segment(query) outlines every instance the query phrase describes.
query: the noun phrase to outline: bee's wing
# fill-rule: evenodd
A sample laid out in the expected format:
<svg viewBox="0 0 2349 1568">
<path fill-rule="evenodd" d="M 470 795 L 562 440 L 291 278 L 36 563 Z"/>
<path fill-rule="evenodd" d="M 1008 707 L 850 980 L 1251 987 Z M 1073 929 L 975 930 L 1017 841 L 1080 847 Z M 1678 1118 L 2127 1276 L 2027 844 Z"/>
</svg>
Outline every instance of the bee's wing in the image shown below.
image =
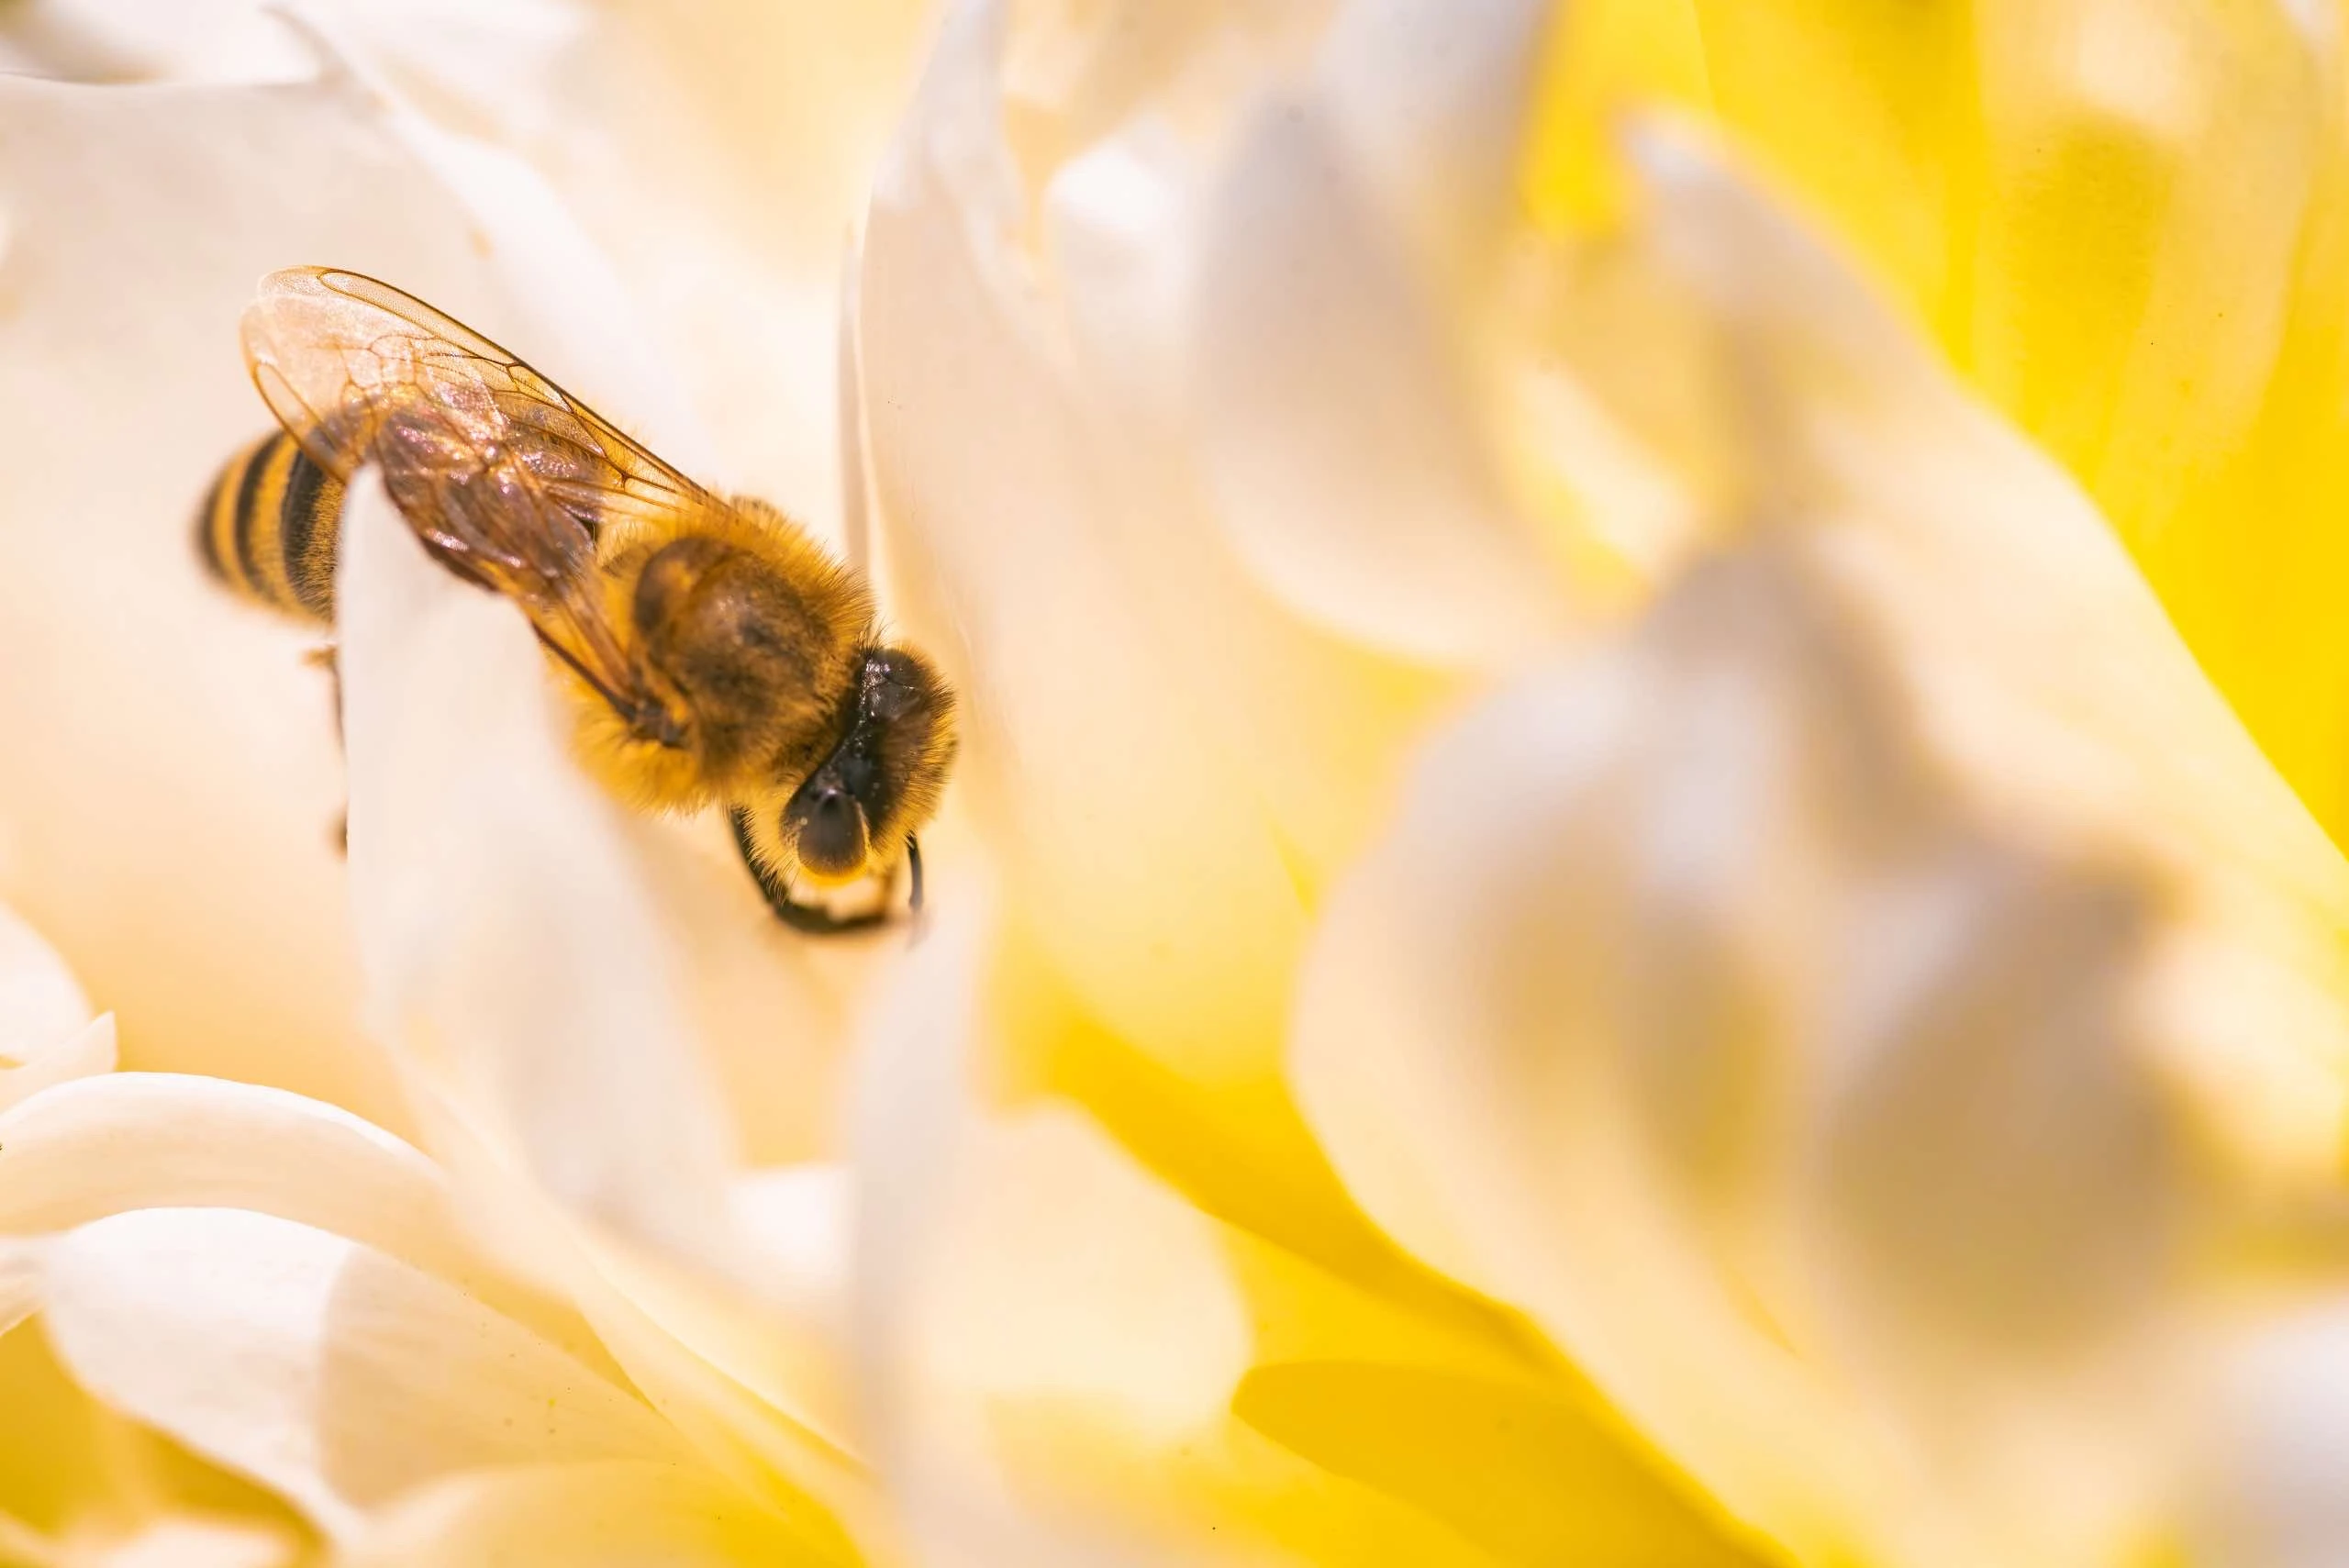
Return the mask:
<svg viewBox="0 0 2349 1568">
<path fill-rule="evenodd" d="M 346 482 L 369 462 L 380 469 L 392 499 L 425 544 L 454 570 L 513 598 L 527 611 L 542 639 L 626 715 L 635 710 L 634 678 L 605 612 L 594 569 L 596 538 L 607 522 L 708 504 L 707 494 L 496 344 L 402 291 L 354 272 L 306 267 L 271 273 L 242 320 L 246 359 L 264 400 L 313 461 Z"/>
</svg>

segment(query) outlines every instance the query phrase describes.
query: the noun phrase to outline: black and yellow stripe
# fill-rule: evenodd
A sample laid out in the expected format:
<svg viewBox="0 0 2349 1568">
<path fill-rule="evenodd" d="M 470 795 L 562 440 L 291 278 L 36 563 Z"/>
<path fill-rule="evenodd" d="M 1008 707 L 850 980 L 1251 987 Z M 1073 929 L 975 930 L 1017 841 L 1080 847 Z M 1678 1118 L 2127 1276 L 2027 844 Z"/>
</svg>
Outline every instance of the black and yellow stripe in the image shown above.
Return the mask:
<svg viewBox="0 0 2349 1568">
<path fill-rule="evenodd" d="M 284 611 L 315 620 L 330 621 L 341 484 L 308 458 L 293 437 L 280 429 L 252 443 L 229 461 L 208 491 L 196 519 L 198 549 L 208 569 L 233 590 Z"/>
</svg>

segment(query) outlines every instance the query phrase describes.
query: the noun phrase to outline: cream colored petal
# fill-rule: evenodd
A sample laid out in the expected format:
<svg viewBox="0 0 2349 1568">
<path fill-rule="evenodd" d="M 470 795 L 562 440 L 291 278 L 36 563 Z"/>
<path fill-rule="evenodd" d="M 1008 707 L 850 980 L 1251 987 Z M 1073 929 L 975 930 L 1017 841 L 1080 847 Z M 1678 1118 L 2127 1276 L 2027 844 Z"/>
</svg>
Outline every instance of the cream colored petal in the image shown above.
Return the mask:
<svg viewBox="0 0 2349 1568">
<path fill-rule="evenodd" d="M 1737 1512 L 1806 1551 L 1870 1549 L 1916 1562 L 2070 1560 L 2108 1550 L 2155 1495 L 2165 1443 L 2140 1318 L 2163 1307 L 2186 1140 L 2165 1109 L 2181 1091 L 2261 1180 L 2321 1178 L 2337 1144 L 2339 1022 L 2324 986 L 2341 930 L 2338 861 L 2210 692 L 2094 514 L 2043 461 L 1960 398 L 1828 256 L 1685 141 L 1642 144 L 1654 212 L 1636 258 L 1698 331 L 1653 335 L 1644 365 L 1575 348 L 1574 364 L 1655 451 L 1724 462 L 1726 514 L 1784 529 L 1778 542 L 1692 572 L 1623 648 L 1506 697 L 1432 751 L 1406 826 L 1333 911 L 1304 984 L 1297 1060 L 1305 1102 L 1357 1194 L 1421 1254 L 1532 1309 L 1612 1397 Z"/>
<path fill-rule="evenodd" d="M 796 1314 L 839 1328 L 844 1322 L 853 1225 L 851 1174 L 843 1164 L 820 1164 L 754 1170 L 735 1184 L 730 1193 L 733 1225 L 756 1252 L 758 1265 L 772 1272 L 759 1286 L 763 1296 L 787 1304 Z"/>
<path fill-rule="evenodd" d="M 79 1550 L 65 1560 L 75 1568 L 277 1568 L 301 1562 L 302 1544 L 281 1529 L 233 1520 L 176 1516 L 158 1519 L 123 1538 Z"/>
<path fill-rule="evenodd" d="M 991 81 L 994 47 L 987 6 L 955 13 L 870 217 L 861 284 L 865 399 L 879 510 L 910 631 L 942 659 L 963 690 L 965 740 L 957 790 L 993 853 L 1019 873 L 1008 884 L 1085 999 L 1119 1032 L 1187 1075 L 1211 1081 L 1263 1073 L 1299 921 L 1297 896 L 1261 810 L 1182 698 L 1172 650 L 1157 647 L 1128 610 L 1131 593 L 1100 532 L 1105 496 L 1070 415 L 1082 392 L 1050 351 L 1041 304 L 1022 283 L 1011 238 L 1019 200 Z"/>
<path fill-rule="evenodd" d="M 1321 46 L 1316 83 L 1353 150 L 1353 165 L 1423 258 L 1453 288 L 1474 287 L 1484 279 L 1503 236 L 1518 223 L 1520 164 L 1543 41 L 1567 7 L 1541 0 L 1354 0 L 1339 10 Z"/>
<path fill-rule="evenodd" d="M 60 408 L 106 408 L 105 420 L 76 420 L 17 464 L 29 579 L 90 582 L 95 561 L 135 599 L 120 636 L 103 607 L 53 593 L 9 609 L 17 684 L 0 684 L 11 719 L 67 739 L 0 772 L 0 890 L 16 889 L 121 1013 L 133 1063 L 209 1066 L 337 1096 L 395 1126 L 401 1115 L 373 1053 L 329 1044 L 348 1025 L 351 977 L 331 840 L 342 789 L 325 682 L 297 661 L 310 638 L 233 606 L 194 566 L 190 515 L 220 459 L 266 421 L 237 363 L 232 326 L 256 276 L 272 266 L 328 257 L 386 275 L 522 349 L 534 361 L 669 446 L 698 447 L 611 275 L 540 174 L 501 150 L 439 130 L 378 98 L 330 58 L 322 80 L 265 91 L 168 89 L 113 95 L 41 83 L 9 83 L 10 147 L 63 146 L 62 155 L 0 166 L 0 202 L 51 216 L 15 242 L 7 263 L 22 295 L 0 395 L 25 405 L 14 428 L 48 430 Z M 696 933 L 689 962 L 699 1016 L 758 1114 L 751 1129 L 764 1159 L 803 1158 L 822 1148 L 823 1113 L 782 1093 L 764 1019 L 805 1011 L 822 1018 L 829 1043 L 852 1008 L 859 962 L 818 959 L 774 940 L 721 827 L 640 830 L 665 912 Z M 28 672 L 46 662 L 143 700 L 101 725 Z M 135 276 L 108 272 L 150 232 L 191 223 L 209 239 Z M 116 322 L 137 345 L 141 373 L 121 382 L 93 371 L 87 322 Z M 207 764 L 150 782 L 154 757 L 198 757 Z M 130 427 L 150 430 L 132 462 L 108 446 Z M 325 195 L 292 209 L 277 199 L 279 179 Z M 830 1065 L 813 1046 L 793 1075 L 815 1082 Z M 90 769 L 126 782 L 119 795 L 82 786 Z M 269 908 L 237 904 L 238 890 L 267 887 Z M 51 352 L 75 356 L 56 374 L 39 368 Z M 111 477 L 95 495 L 79 476 L 95 470 Z M 107 892 L 136 870 L 138 897 Z"/>
<path fill-rule="evenodd" d="M 284 1084 L 397 1122 L 388 1075 L 351 1024 L 354 980 L 332 834 L 342 799 L 327 687 L 299 657 L 314 639 L 236 605 L 205 578 L 193 549 L 193 511 L 221 461 L 268 423 L 238 361 L 234 322 L 257 277 L 271 267 L 328 258 L 388 274 L 487 326 L 487 284 L 462 216 L 361 103 L 328 87 L 109 91 L 0 78 L 0 200 L 17 218 L 4 272 L 12 306 L 0 325 L 0 450 L 12 478 L 0 517 L 17 567 L 0 587 L 0 725 L 45 740 L 0 757 L 0 891 L 56 944 L 121 1026 L 125 1060 L 138 1067 L 186 1066 Z"/>
<path fill-rule="evenodd" d="M 331 1533 L 349 1534 L 364 1512 L 426 1481 L 470 1468 L 533 1462 L 677 1457 L 675 1435 L 638 1399 L 523 1328 L 447 1285 L 361 1245 L 268 1216 L 224 1209 L 154 1209 L 89 1224 L 57 1243 L 46 1262 L 43 1324 L 70 1371 L 92 1393 L 222 1463 L 272 1485 Z"/>
<path fill-rule="evenodd" d="M 1682 587 L 1628 645 L 1520 685 L 1431 745 L 1398 831 L 1334 900 L 1302 977 L 1293 1062 L 1304 1107 L 1353 1191 L 1407 1245 L 1482 1289 L 1525 1306 L 1647 1434 L 1742 1516 L 1812 1550 L 1835 1529 L 1821 1514 L 1865 1466 L 1842 1412 L 1720 1283 L 1715 1246 L 1743 1223 L 1773 1159 L 1821 938 L 1854 873 L 1850 834 L 1899 844 L 1902 762 L 1864 715 L 1882 707 L 1864 676 L 1813 649 L 1834 622 L 1767 558 L 1717 567 Z"/>
<path fill-rule="evenodd" d="M 755 1262 L 744 1264 L 734 1282 L 649 1249 L 623 1246 L 553 1200 L 506 1149 L 493 1147 L 442 1098 L 425 1106 L 434 1148 L 465 1197 L 468 1228 L 496 1239 L 500 1263 L 524 1270 L 575 1307 L 609 1359 L 714 1469 L 785 1517 L 839 1562 L 854 1560 L 841 1519 L 869 1504 L 862 1465 L 841 1443 L 838 1352 L 824 1321 L 792 1315 L 790 1303 L 746 1297 L 739 1286 L 758 1284 L 772 1270 Z"/>
<path fill-rule="evenodd" d="M 1512 690 L 1431 747 L 1397 834 L 1335 902 L 1303 980 L 1295 1062 L 1305 1106 L 1355 1191 L 1408 1244 L 1534 1317 L 1650 1438 L 1742 1518 L 1801 1552 L 1867 1549 L 1913 1562 L 2069 1561 L 2133 1526 L 2161 1458 L 2124 1354 L 2137 1320 L 2163 1307 L 2183 1155 L 2142 1029 L 2144 902 L 2128 880 L 2003 840 L 1935 768 L 1872 632 L 1790 539 L 1692 569 L 1620 646 Z"/>
<path fill-rule="evenodd" d="M 2202 1426 L 2188 1512 L 2193 1561 L 2255 1568 L 2320 1568 L 2339 1561 L 2342 1542 L 2349 1538 L 2349 1496 L 2343 1487 L 2343 1457 L 2349 1429 L 2349 1312 L 2335 1299 L 2314 1302 L 2241 1331 L 2214 1367 L 2211 1405 Z"/>
<path fill-rule="evenodd" d="M 1244 560 L 1303 614 L 1375 647 L 1433 661 L 1477 663 L 1520 654 L 1563 627 L 1568 601 L 1528 521 L 1515 515 L 1483 445 L 1472 365 L 1413 275 L 1399 236 L 1379 218 L 1360 170 L 1316 102 L 1307 99 L 1266 104 L 1245 128 L 1202 217 L 1194 278 L 1197 379 L 1192 408 L 1223 522 Z"/>
<path fill-rule="evenodd" d="M 0 1235 L 36 1237 L 136 1209 L 197 1206 L 249 1209 L 334 1232 L 451 1284 L 601 1365 L 602 1354 L 574 1313 L 518 1286 L 471 1251 L 444 1174 L 413 1149 L 340 1108 L 275 1090 L 203 1077 L 129 1073 L 106 1074 L 54 1087 L 0 1117 L 0 1148 L 13 1179 L 0 1190 Z"/>
<path fill-rule="evenodd" d="M 599 5 L 588 50 L 563 77 L 557 112 L 563 133 L 529 149 L 630 278 L 722 459 L 717 483 L 767 495 L 835 541 L 842 516 L 830 354 L 840 316 L 836 287 L 844 242 L 862 212 L 874 172 L 913 77 L 932 10 L 919 0 L 878 0 L 866 6 L 729 4 L 681 8 L 634 0 Z"/>
<path fill-rule="evenodd" d="M 66 1229 L 131 1209 L 164 1207 L 246 1207 L 340 1233 L 470 1288 L 481 1274 L 456 1241 L 457 1223 L 441 1173 L 412 1148 L 337 1107 L 272 1089 L 201 1077 L 124 1072 L 55 1087 L 0 1117 L 0 1141 L 14 1178 L 0 1193 L 0 1230 L 17 1236 Z"/>
<path fill-rule="evenodd" d="M 451 139 L 489 160 L 521 158 L 561 198 L 627 280 L 627 317 L 646 321 L 659 350 L 656 381 L 675 381 L 708 443 L 678 454 L 711 482 L 768 495 L 829 534 L 840 512 L 831 449 L 835 408 L 822 354 L 834 331 L 837 261 L 928 27 L 927 7 L 912 0 L 855 6 L 708 4 L 689 8 L 542 0 L 493 6 L 384 0 L 306 0 L 298 12 L 418 116 L 424 142 Z M 110 5 L 87 21 L 69 0 L 19 9 L 17 42 L 39 68 L 70 75 L 217 80 L 304 79 L 316 68 L 287 30 L 249 0 L 183 7 Z M 540 271 L 538 284 L 555 296 L 576 292 L 575 266 Z M 632 403 L 644 389 L 620 383 Z"/>
<path fill-rule="evenodd" d="M 1150 1561 L 1147 1510 L 1100 1534 L 1079 1521 L 1118 1518 L 1118 1489 L 1141 1502 L 1194 1442 L 1215 1446 L 1220 1416 L 1249 1355 L 1248 1323 L 1208 1220 L 1141 1172 L 1090 1123 L 1064 1107 L 996 1118 L 974 1099 L 986 1026 L 980 1011 L 992 917 L 974 904 L 942 918 L 877 1023 L 858 1088 L 854 1344 L 868 1442 L 893 1496 L 899 1530 L 918 1561 L 943 1564 Z"/>
<path fill-rule="evenodd" d="M 1454 686 L 1438 673 L 1364 649 L 1299 617 L 1226 549 L 1189 419 L 1190 321 L 1187 248 L 1201 200 L 1196 170 L 1163 125 L 1153 122 L 1106 139 L 1063 167 L 1042 195 L 1050 264 L 1062 291 L 1074 375 L 1085 391 L 1069 411 L 1105 491 L 1097 515 L 1126 587 L 1201 722 L 1258 795 L 1307 897 L 1357 852 L 1381 818 L 1408 740 Z M 1203 624 L 1219 628 L 1211 646 L 1197 636 Z"/>
<path fill-rule="evenodd" d="M 975 1408 L 1023 1402 L 1092 1405 L 1098 1418 L 1134 1429 L 1146 1442 L 1169 1443 L 1219 1415 L 1247 1359 L 1247 1326 L 1222 1266 L 1209 1222 L 1146 1176 L 1092 1124 L 1072 1110 L 1038 1111 L 981 1135 L 941 1223 L 942 1248 L 916 1295 L 920 1318 L 917 1357 L 938 1398 Z"/>
<path fill-rule="evenodd" d="M 520 613 L 432 564 L 376 481 L 363 481 L 348 505 L 338 589 L 346 743 L 351 762 L 351 878 L 372 1015 L 427 1087 L 513 1149 L 554 1197 L 623 1233 L 705 1260 L 723 1257 L 723 1187 L 731 1157 L 723 1114 L 678 1001 L 668 946 L 616 823 L 620 811 L 575 769 L 555 730 L 546 662 Z"/>
<path fill-rule="evenodd" d="M 854 1485 L 853 1468 L 829 1436 L 837 1420 L 826 1304 L 798 1297 L 733 1219 L 733 1137 L 674 987 L 671 941 L 647 895 L 649 852 L 625 830 L 625 816 L 575 769 L 551 727 L 546 665 L 519 614 L 430 564 L 375 484 L 361 485 L 345 511 L 343 662 L 352 771 L 351 852 L 356 907 L 378 1014 L 412 1073 L 429 1143 L 467 1198 L 467 1221 L 509 1263 L 575 1302 L 629 1374 L 727 1473 L 807 1516 L 806 1487 L 834 1502 Z"/>
<path fill-rule="evenodd" d="M 356 1568 L 498 1568 L 522 1562 L 558 1562 L 569 1568 L 687 1568 L 735 1564 L 778 1568 L 816 1561 L 802 1540 L 736 1490 L 704 1471 L 641 1463 L 603 1462 L 518 1468 L 459 1475 L 421 1489 L 388 1508 L 346 1548 L 341 1560 Z"/>
</svg>

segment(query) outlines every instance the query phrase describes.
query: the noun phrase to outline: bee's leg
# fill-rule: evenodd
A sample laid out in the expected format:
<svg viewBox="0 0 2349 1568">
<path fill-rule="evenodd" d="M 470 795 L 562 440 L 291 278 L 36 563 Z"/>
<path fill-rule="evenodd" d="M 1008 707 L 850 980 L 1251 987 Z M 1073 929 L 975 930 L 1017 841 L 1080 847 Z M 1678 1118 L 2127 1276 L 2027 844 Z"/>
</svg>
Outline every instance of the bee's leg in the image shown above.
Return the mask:
<svg viewBox="0 0 2349 1568">
<path fill-rule="evenodd" d="M 923 907 L 924 893 L 923 867 L 918 840 L 914 835 L 908 834 L 906 842 L 907 854 L 909 875 L 909 912 L 918 914 Z"/>
<path fill-rule="evenodd" d="M 885 908 L 844 917 L 832 916 L 828 910 L 796 904 L 790 897 L 787 883 L 762 864 L 754 852 L 747 810 L 738 806 L 729 810 L 729 819 L 738 851 L 772 911 L 780 921 L 794 929 L 809 935 L 837 935 L 868 929 L 886 921 Z"/>
</svg>

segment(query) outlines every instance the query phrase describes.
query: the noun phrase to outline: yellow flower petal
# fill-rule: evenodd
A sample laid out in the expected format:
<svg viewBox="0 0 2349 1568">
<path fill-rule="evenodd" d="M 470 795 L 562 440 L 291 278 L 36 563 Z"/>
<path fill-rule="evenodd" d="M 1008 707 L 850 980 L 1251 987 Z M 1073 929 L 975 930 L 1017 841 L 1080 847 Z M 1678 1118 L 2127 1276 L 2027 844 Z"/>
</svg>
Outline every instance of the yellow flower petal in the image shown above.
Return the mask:
<svg viewBox="0 0 2349 1568">
<path fill-rule="evenodd" d="M 1431 748 L 1405 826 L 1332 909 L 1306 976 L 1296 1061 L 1304 1099 L 1355 1193 L 1419 1254 L 1531 1311 L 1646 1433 L 1739 1515 L 1809 1555 L 1866 1551 L 1913 1562 L 2098 1560 L 2130 1541 L 2162 1485 L 2161 1359 L 2150 1347 L 2181 1283 L 2175 1235 L 2189 1139 L 2167 1110 L 2182 1098 L 2237 1161 L 2221 1184 L 2328 1184 L 2338 1142 L 2343 1021 L 2331 990 L 2344 891 L 2339 860 L 2198 672 L 2091 507 L 2024 444 L 1962 399 L 1826 253 L 1691 140 L 1649 133 L 1636 143 L 1650 210 L 1629 254 L 1691 333 L 1654 335 L 1662 360 L 1631 364 L 1576 339 L 1568 362 L 1654 452 L 1726 452 L 1722 509 L 1765 540 L 1686 574 L 1624 644 L 1522 686 Z M 2013 1190 L 1976 1207 L 1984 1170 Z"/>
<path fill-rule="evenodd" d="M 2339 29 L 2295 6 L 2168 6 L 2132 0 L 2026 0 L 1906 11 L 1841 0 L 1676 0 L 1668 6 L 1596 6 L 1576 48 L 1557 50 L 1533 183 L 1536 205 L 1564 211 L 1587 178 L 1607 108 L 1659 96 L 1707 111 L 1829 225 L 1958 370 L 2072 470 L 2126 541 L 2198 657 L 2321 820 L 2338 833 L 2349 806 L 2349 706 L 2340 699 L 2349 656 L 2335 611 L 2343 568 L 2330 519 L 2339 509 L 2343 162 L 2338 135 Z"/>
<path fill-rule="evenodd" d="M 521 1562 L 558 1561 L 573 1568 L 631 1568 L 652 1562 L 672 1568 L 805 1562 L 805 1542 L 703 1471 L 640 1463 L 591 1462 L 513 1468 L 459 1475 L 413 1493 L 373 1521 L 344 1559 L 363 1568 L 493 1568 Z"/>
<path fill-rule="evenodd" d="M 1661 1467 L 1580 1399 L 1449 1373 L 1375 1362 L 1283 1362 L 1252 1371 L 1235 1396 L 1234 1414 L 1278 1441 L 1341 1475 L 1351 1476 L 1423 1508 L 1503 1562 L 1657 1561 L 1706 1568 L 1753 1568 L 1768 1559 L 1765 1548 L 1741 1542 L 1736 1529 L 1665 1477 Z"/>
</svg>

